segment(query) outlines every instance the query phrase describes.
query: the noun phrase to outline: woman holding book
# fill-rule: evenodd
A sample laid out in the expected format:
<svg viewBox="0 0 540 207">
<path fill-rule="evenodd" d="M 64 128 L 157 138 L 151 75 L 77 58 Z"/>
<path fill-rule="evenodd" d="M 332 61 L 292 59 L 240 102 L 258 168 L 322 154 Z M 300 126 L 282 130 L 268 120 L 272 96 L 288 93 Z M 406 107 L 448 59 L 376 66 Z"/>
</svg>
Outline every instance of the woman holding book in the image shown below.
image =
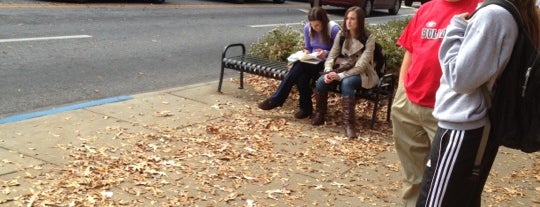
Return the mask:
<svg viewBox="0 0 540 207">
<path fill-rule="evenodd" d="M 309 84 L 313 78 L 318 76 L 323 69 L 325 60 L 331 48 L 335 38 L 340 29 L 338 24 L 329 20 L 328 16 L 325 10 L 320 7 L 313 7 L 308 14 L 308 18 L 309 22 L 304 26 L 304 54 L 316 54 L 318 59 L 324 60 L 316 64 L 299 61 L 294 62 L 290 70 L 279 86 L 276 92 L 269 98 L 258 104 L 259 109 L 270 110 L 282 105 L 288 97 L 293 85 L 296 85 L 299 92 L 299 109 L 294 115 L 295 118 L 302 119 L 311 116 L 313 109 L 311 97 L 313 92 Z"/>
<path fill-rule="evenodd" d="M 316 107 L 315 115 L 312 120 L 312 125 L 321 125 L 325 123 L 325 118 L 327 111 L 328 90 L 339 88 L 342 96 L 343 116 L 343 120 L 347 137 L 352 138 L 356 138 L 355 118 L 355 90 L 362 88 L 368 89 L 374 87 L 378 82 L 378 76 L 374 69 L 374 63 L 373 59 L 375 46 L 375 36 L 368 31 L 365 27 L 365 12 L 359 7 L 355 6 L 349 8 L 345 14 L 343 25 L 343 31 L 338 34 L 328 57 L 325 63 L 324 74 L 317 80 L 315 93 Z M 334 64 L 338 58 L 348 59 L 350 67 L 344 68 L 337 68 L 340 70 L 334 70 Z"/>
</svg>

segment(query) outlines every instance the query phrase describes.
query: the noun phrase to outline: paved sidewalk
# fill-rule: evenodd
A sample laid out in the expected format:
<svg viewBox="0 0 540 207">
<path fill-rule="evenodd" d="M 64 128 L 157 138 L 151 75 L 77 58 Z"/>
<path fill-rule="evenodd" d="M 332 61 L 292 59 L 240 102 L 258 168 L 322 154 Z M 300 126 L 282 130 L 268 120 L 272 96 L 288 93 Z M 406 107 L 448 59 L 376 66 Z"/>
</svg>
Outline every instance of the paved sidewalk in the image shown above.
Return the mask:
<svg viewBox="0 0 540 207">
<path fill-rule="evenodd" d="M 216 93 L 217 81 L 163 91 L 134 95 L 122 101 L 77 109 L 19 121 L 0 124 L 0 206 L 398 206 L 400 183 L 399 163 L 393 150 L 390 127 L 384 122 L 377 123 L 375 130 L 367 130 L 368 118 L 362 117 L 360 139 L 348 140 L 342 137 L 342 128 L 335 123 L 320 127 L 311 126 L 308 120 L 292 119 L 293 103 L 287 101 L 286 107 L 271 111 L 262 111 L 256 108 L 256 103 L 264 98 L 251 88 L 238 90 L 236 84 L 225 80 L 222 94 Z M 526 154 L 502 148 L 483 196 L 485 206 L 540 206 L 540 154 Z"/>
</svg>

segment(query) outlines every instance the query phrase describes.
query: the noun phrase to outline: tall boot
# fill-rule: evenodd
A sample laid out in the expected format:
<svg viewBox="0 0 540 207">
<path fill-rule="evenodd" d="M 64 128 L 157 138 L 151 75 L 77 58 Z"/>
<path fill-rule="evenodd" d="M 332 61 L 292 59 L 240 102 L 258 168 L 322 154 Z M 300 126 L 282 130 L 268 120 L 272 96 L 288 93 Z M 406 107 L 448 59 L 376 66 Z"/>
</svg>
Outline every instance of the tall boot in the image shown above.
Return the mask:
<svg viewBox="0 0 540 207">
<path fill-rule="evenodd" d="M 315 93 L 316 106 L 315 110 L 315 114 L 312 119 L 312 125 L 320 125 L 324 124 L 325 120 L 326 112 L 327 114 L 328 93 L 321 93 L 317 91 Z"/>
<path fill-rule="evenodd" d="M 355 123 L 355 104 L 356 104 L 354 95 L 351 97 L 342 97 L 343 111 L 343 120 L 345 127 L 345 131 L 348 138 L 357 138 Z"/>
</svg>

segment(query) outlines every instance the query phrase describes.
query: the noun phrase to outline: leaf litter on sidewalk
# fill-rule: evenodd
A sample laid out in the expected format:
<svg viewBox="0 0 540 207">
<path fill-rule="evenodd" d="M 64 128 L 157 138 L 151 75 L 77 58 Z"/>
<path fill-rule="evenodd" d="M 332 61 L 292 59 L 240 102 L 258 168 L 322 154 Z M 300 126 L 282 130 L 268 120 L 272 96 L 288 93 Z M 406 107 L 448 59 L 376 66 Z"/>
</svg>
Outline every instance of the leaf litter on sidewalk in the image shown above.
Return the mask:
<svg viewBox="0 0 540 207">
<path fill-rule="evenodd" d="M 357 112 L 360 138 L 352 140 L 343 137 L 339 96 L 331 95 L 329 102 L 328 124 L 319 127 L 311 126 L 308 120 L 295 120 L 292 116 L 295 107 L 287 106 L 271 111 L 262 111 L 256 108 L 256 103 L 237 104 L 222 103 L 207 110 L 223 110 L 222 117 L 209 122 L 184 128 L 153 127 L 154 132 L 140 132 L 116 126 L 110 126 L 104 129 L 117 135 L 111 139 L 122 140 L 122 146 L 96 146 L 90 140 L 78 146 L 67 145 L 62 147 L 69 152 L 68 163 L 49 170 L 35 169 L 25 177 L 2 181 L 2 193 L 6 195 L 23 180 L 33 184 L 31 189 L 26 189 L 22 195 L 0 200 L 0 204 L 12 204 L 16 206 L 242 206 L 251 207 L 274 206 L 398 206 L 401 183 L 400 165 L 397 158 L 387 159 L 388 154 L 394 154 L 391 127 L 387 122 L 379 121 L 374 130 L 369 129 L 370 103 L 359 101 Z M 483 201 L 486 206 L 504 206 L 508 202 L 517 198 L 527 199 L 538 205 L 540 178 L 540 166 L 538 154 L 528 157 L 535 160 L 534 165 L 524 169 L 515 169 L 510 173 L 492 172 L 485 189 Z M 273 92 L 279 82 L 249 75 L 246 81 L 259 94 L 266 96 Z M 153 115 L 164 118 L 175 115 L 167 111 L 157 111 Z M 525 194 L 522 186 L 536 186 L 533 195 Z M 384 120 L 385 109 L 378 114 L 378 120 Z M 298 95 L 294 92 L 289 103 L 295 103 Z M 234 113 L 225 112 L 234 107 Z"/>
</svg>

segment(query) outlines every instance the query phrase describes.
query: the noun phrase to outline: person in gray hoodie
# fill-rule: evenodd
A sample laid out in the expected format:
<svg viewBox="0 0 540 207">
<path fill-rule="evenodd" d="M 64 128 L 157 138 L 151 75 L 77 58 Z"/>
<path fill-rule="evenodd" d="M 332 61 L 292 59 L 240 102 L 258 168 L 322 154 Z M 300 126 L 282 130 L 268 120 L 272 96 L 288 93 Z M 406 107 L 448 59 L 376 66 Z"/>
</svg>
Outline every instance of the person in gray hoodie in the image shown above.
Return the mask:
<svg viewBox="0 0 540 207">
<path fill-rule="evenodd" d="M 467 13 L 461 14 L 453 17 L 448 27 L 439 52 L 439 58 L 442 69 L 442 75 L 436 97 L 433 115 L 438 121 L 438 127 L 424 173 L 420 195 L 417 201 L 417 206 L 453 206 L 468 207 L 481 205 L 481 194 L 498 150 L 498 145 L 495 140 L 488 139 L 484 154 L 477 176 L 473 175 L 474 162 L 480 143 L 484 126 L 489 122 L 487 115 L 487 109 L 482 88 L 485 84 L 490 92 L 496 79 L 505 67 L 510 58 L 518 33 L 518 27 L 511 13 L 502 7 L 494 4 L 490 4 L 477 10 L 473 16 Z M 540 44 L 538 20 L 535 4 L 535 0 L 506 0 L 514 3 L 518 9 L 525 26 L 524 30 L 529 34 L 538 48 Z"/>
</svg>

